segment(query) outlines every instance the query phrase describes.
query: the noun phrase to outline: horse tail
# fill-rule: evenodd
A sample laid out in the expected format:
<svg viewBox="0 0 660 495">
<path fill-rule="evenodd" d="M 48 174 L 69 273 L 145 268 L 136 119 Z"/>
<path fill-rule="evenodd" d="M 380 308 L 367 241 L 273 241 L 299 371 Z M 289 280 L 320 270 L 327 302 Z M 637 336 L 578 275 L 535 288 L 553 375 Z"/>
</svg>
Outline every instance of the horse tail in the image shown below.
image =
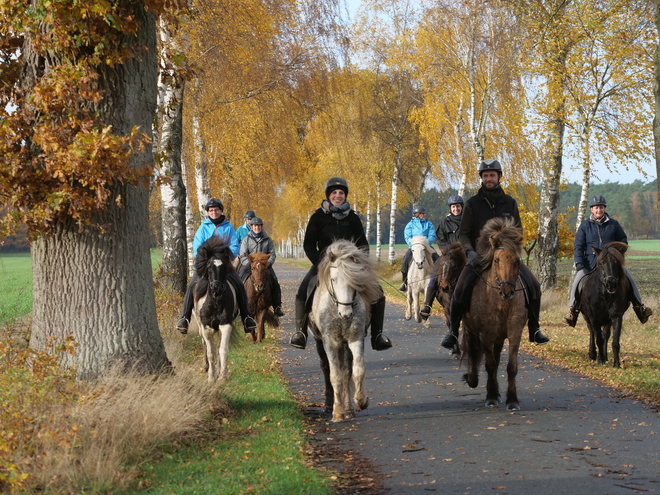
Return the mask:
<svg viewBox="0 0 660 495">
<path fill-rule="evenodd" d="M 279 328 L 280 324 L 279 318 L 275 315 L 271 309 L 270 309 L 266 312 L 265 316 L 265 320 L 266 324 L 270 326 L 272 328 Z"/>
</svg>

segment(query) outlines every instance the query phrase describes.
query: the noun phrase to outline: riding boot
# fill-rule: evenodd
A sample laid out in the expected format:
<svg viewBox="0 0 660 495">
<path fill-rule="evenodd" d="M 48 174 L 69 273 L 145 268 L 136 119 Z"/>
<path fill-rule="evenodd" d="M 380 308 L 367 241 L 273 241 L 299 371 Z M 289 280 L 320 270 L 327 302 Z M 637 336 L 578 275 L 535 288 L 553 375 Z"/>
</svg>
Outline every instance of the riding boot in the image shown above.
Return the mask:
<svg viewBox="0 0 660 495">
<path fill-rule="evenodd" d="M 578 317 L 580 312 L 579 308 L 575 307 L 571 307 L 570 310 L 570 317 L 566 318 L 565 319 L 566 323 L 571 327 L 575 327 L 577 322 Z"/>
<path fill-rule="evenodd" d="M 272 286 L 273 288 L 272 298 L 274 303 L 272 304 L 274 313 L 276 316 L 281 317 L 285 315 L 281 308 L 282 304 L 281 295 L 281 288 L 278 280 L 274 278 Z"/>
<path fill-rule="evenodd" d="M 305 301 L 302 301 L 296 297 L 295 300 L 295 321 L 296 331 L 290 340 L 290 345 L 296 348 L 305 349 L 307 341 L 307 327 L 306 322 L 307 318 L 306 311 L 306 305 Z"/>
<path fill-rule="evenodd" d="M 643 304 L 640 304 L 632 307 L 639 320 L 643 324 L 647 322 L 649 318 L 653 313 L 652 309 L 644 306 Z"/>
<path fill-rule="evenodd" d="M 177 322 L 176 327 L 183 335 L 187 334 L 190 320 L 192 314 L 194 303 L 193 290 L 197 277 L 193 276 L 189 283 L 184 296 L 182 310 L 179 321 Z"/>
<path fill-rule="evenodd" d="M 530 299 L 528 310 L 528 321 L 529 341 L 538 345 L 543 345 L 550 342 L 550 338 L 545 335 L 540 328 L 539 318 L 540 310 L 540 301 L 540 298 Z"/>
<path fill-rule="evenodd" d="M 245 333 L 250 333 L 257 328 L 257 325 L 249 310 L 247 296 L 245 288 L 238 275 L 234 270 L 228 274 L 227 278 L 228 282 L 232 285 L 235 291 L 240 314 Z"/>
<path fill-rule="evenodd" d="M 420 314 L 423 320 L 427 320 L 430 316 L 432 305 L 437 293 L 437 287 L 426 287 L 425 296 L 424 307 L 420 310 Z"/>
<path fill-rule="evenodd" d="M 460 322 L 465 311 L 464 305 L 452 298 L 450 305 L 450 326 L 449 330 L 441 342 L 441 346 L 452 351 L 452 354 L 457 354 L 460 352 L 458 342 Z"/>
<path fill-rule="evenodd" d="M 412 253 L 409 248 L 402 260 L 401 272 L 402 276 L 402 283 L 398 289 L 401 292 L 407 292 L 407 278 L 410 261 L 412 256 Z"/>
<path fill-rule="evenodd" d="M 386 300 L 384 296 L 371 305 L 371 320 L 370 324 L 371 328 L 371 344 L 373 350 L 380 351 L 388 349 L 392 347 L 392 344 L 389 338 L 382 334 L 384 319 L 385 306 Z"/>
</svg>

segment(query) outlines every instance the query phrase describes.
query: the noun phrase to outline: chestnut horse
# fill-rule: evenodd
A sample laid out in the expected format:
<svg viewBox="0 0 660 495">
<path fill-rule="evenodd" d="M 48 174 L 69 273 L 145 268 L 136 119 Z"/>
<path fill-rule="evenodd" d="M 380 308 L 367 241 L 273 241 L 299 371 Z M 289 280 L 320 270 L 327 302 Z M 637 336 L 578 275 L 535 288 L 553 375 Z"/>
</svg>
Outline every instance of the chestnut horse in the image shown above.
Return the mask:
<svg viewBox="0 0 660 495">
<path fill-rule="evenodd" d="M 603 364 L 607 362 L 607 349 L 610 333 L 612 337 L 612 350 L 614 361 L 614 367 L 620 368 L 619 354 L 623 315 L 630 305 L 628 277 L 625 268 L 625 253 L 629 245 L 621 242 L 609 242 L 604 245 L 602 249 L 592 248 L 597 255 L 596 264 L 594 270 L 585 276 L 580 296 L 580 309 L 590 331 L 589 352 L 589 358 Z"/>
<path fill-rule="evenodd" d="M 355 417 L 351 401 L 351 395 L 357 411 L 366 409 L 369 403 L 363 384 L 365 375 L 364 354 L 364 342 L 369 321 L 371 305 L 381 297 L 382 291 L 369 254 L 348 240 L 337 240 L 326 249 L 325 254 L 318 266 L 318 282 L 309 319 L 309 327 L 315 339 L 326 386 L 325 411 L 332 411 L 332 421 L 336 422 Z"/>
<path fill-rule="evenodd" d="M 455 288 L 457 280 L 468 261 L 464 251 L 460 242 L 455 242 L 442 249 L 440 257 L 436 263 L 436 277 L 438 290 L 437 299 L 443 308 L 447 327 L 450 327 L 450 304 Z"/>
<path fill-rule="evenodd" d="M 257 323 L 257 328 L 251 332 L 252 343 L 261 343 L 265 337 L 265 323 L 274 328 L 279 328 L 279 319 L 271 309 L 273 288 L 274 281 L 270 272 L 269 254 L 258 252 L 253 254 L 247 254 L 251 268 L 250 276 L 244 282 L 250 311 Z"/>
<path fill-rule="evenodd" d="M 498 217 L 488 221 L 481 232 L 476 246 L 477 256 L 475 270 L 479 275 L 473 288 L 470 307 L 463 317 L 464 336 L 463 341 L 463 349 L 468 361 L 468 371 L 463 378 L 471 388 L 477 388 L 479 369 L 483 357 L 487 374 L 486 399 L 486 406 L 492 407 L 498 405 L 501 400 L 497 378 L 497 371 L 505 339 L 509 341 L 509 357 L 507 367 L 508 387 L 506 397 L 507 410 L 520 410 L 515 381 L 518 370 L 518 355 L 522 332 L 527 319 L 527 312 L 522 284 L 519 278 L 519 268 L 523 239 L 522 230 L 514 225 L 513 220 Z"/>
</svg>

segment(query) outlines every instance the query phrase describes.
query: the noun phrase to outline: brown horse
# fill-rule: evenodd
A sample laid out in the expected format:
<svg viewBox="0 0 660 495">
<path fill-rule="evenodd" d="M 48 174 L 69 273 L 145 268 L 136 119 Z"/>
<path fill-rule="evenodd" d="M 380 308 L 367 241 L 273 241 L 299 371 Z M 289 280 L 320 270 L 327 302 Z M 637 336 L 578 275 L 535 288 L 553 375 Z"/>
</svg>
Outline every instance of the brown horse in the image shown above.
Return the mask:
<svg viewBox="0 0 660 495">
<path fill-rule="evenodd" d="M 611 242 L 604 245 L 602 249 L 592 248 L 597 255 L 596 267 L 590 274 L 586 275 L 580 297 L 580 308 L 590 332 L 589 353 L 590 359 L 602 364 L 607 363 L 607 348 L 610 335 L 612 335 L 612 350 L 614 361 L 614 367 L 620 367 L 619 351 L 623 315 L 630 305 L 629 287 L 627 274 L 625 268 L 625 253 L 629 245 L 621 242 Z"/>
<path fill-rule="evenodd" d="M 250 275 L 244 282 L 248 299 L 249 308 L 251 313 L 257 322 L 257 328 L 251 332 L 252 339 L 253 343 L 261 343 L 265 337 L 265 323 L 274 328 L 279 328 L 279 319 L 273 312 L 271 308 L 273 287 L 274 282 L 270 271 L 269 254 L 259 252 L 247 255 L 251 265 L 251 271 Z"/>
<path fill-rule="evenodd" d="M 450 327 L 450 304 L 455 288 L 457 280 L 468 261 L 464 251 L 460 242 L 455 242 L 442 249 L 441 255 L 436 264 L 436 277 L 438 290 L 437 297 L 438 302 L 442 305 L 444 312 L 447 327 Z"/>
<path fill-rule="evenodd" d="M 477 388 L 479 368 L 483 357 L 487 374 L 487 393 L 485 405 L 491 407 L 498 405 L 501 400 L 497 378 L 497 371 L 505 339 L 509 340 L 509 358 L 507 368 L 508 384 L 506 404 L 508 410 L 520 410 L 515 381 L 518 369 L 518 354 L 523 328 L 527 320 L 527 312 L 524 295 L 519 277 L 519 266 L 522 249 L 522 230 L 516 227 L 512 219 L 495 218 L 488 221 L 482 230 L 477 243 L 477 265 L 475 269 L 479 276 L 473 288 L 470 308 L 463 318 L 464 333 L 463 350 L 468 360 L 468 371 L 463 378 L 471 388 Z"/>
</svg>

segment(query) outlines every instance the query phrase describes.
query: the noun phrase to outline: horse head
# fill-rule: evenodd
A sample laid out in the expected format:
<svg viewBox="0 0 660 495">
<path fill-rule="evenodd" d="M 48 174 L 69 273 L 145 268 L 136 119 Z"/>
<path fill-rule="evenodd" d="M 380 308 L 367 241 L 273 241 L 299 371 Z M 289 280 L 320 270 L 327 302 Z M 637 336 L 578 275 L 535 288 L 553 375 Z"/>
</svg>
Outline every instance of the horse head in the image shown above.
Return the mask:
<svg viewBox="0 0 660 495">
<path fill-rule="evenodd" d="M 422 236 L 416 236 L 411 239 L 411 248 L 413 261 L 418 269 L 423 269 L 425 262 L 429 264 L 427 265 L 432 267 L 431 247 L 426 237 Z"/>
<path fill-rule="evenodd" d="M 454 287 L 461 272 L 467 263 L 467 259 L 460 243 L 457 241 L 444 249 L 440 258 L 437 264 L 438 266 L 436 275 L 438 282 L 439 289 L 448 294 L 452 287 Z"/>
<path fill-rule="evenodd" d="M 251 264 L 251 272 L 250 279 L 256 292 L 260 293 L 264 291 L 265 287 L 264 281 L 269 274 L 269 269 L 270 265 L 268 261 L 269 255 L 265 253 L 257 253 L 253 254 L 247 254 Z"/>
<path fill-rule="evenodd" d="M 519 272 L 519 268 L 523 237 L 521 228 L 517 227 L 512 219 L 496 217 L 488 221 L 484 227 L 477 242 L 477 263 L 482 271 L 489 268 L 494 272 L 495 287 L 499 289 L 499 295 L 504 300 L 510 300 L 514 298 Z"/>
<path fill-rule="evenodd" d="M 502 300 L 510 300 L 514 298 L 516 285 L 519 273 L 519 265 L 520 261 L 518 256 L 502 247 L 496 249 L 493 258 L 493 268 L 495 272 L 495 277 L 499 290 L 499 294 Z"/>
<path fill-rule="evenodd" d="M 209 284 L 212 295 L 216 298 L 221 297 L 226 289 L 227 269 L 227 263 L 218 257 L 214 257 L 209 260 L 207 266 L 208 270 L 207 272 Z"/>
<path fill-rule="evenodd" d="M 195 265 L 196 272 L 199 277 L 207 280 L 211 295 L 216 298 L 220 298 L 226 289 L 227 277 L 228 272 L 233 269 L 231 262 L 231 253 L 228 239 L 213 236 L 202 244 L 198 250 Z"/>
<path fill-rule="evenodd" d="M 599 270 L 601 282 L 608 294 L 615 294 L 619 285 L 619 281 L 625 277 L 624 271 L 625 259 L 624 254 L 628 247 L 625 243 L 617 242 L 611 242 L 604 245 L 602 250 L 592 246 L 593 252 L 597 255 L 596 266 Z"/>
<path fill-rule="evenodd" d="M 328 290 L 331 297 L 337 308 L 339 314 L 343 319 L 347 319 L 351 317 L 353 313 L 353 307 L 356 305 L 357 291 L 351 284 L 346 272 L 342 267 L 344 259 L 333 252 L 328 252 L 329 270 L 329 286 Z M 349 256 L 351 263 L 357 263 L 356 259 Z"/>
</svg>

